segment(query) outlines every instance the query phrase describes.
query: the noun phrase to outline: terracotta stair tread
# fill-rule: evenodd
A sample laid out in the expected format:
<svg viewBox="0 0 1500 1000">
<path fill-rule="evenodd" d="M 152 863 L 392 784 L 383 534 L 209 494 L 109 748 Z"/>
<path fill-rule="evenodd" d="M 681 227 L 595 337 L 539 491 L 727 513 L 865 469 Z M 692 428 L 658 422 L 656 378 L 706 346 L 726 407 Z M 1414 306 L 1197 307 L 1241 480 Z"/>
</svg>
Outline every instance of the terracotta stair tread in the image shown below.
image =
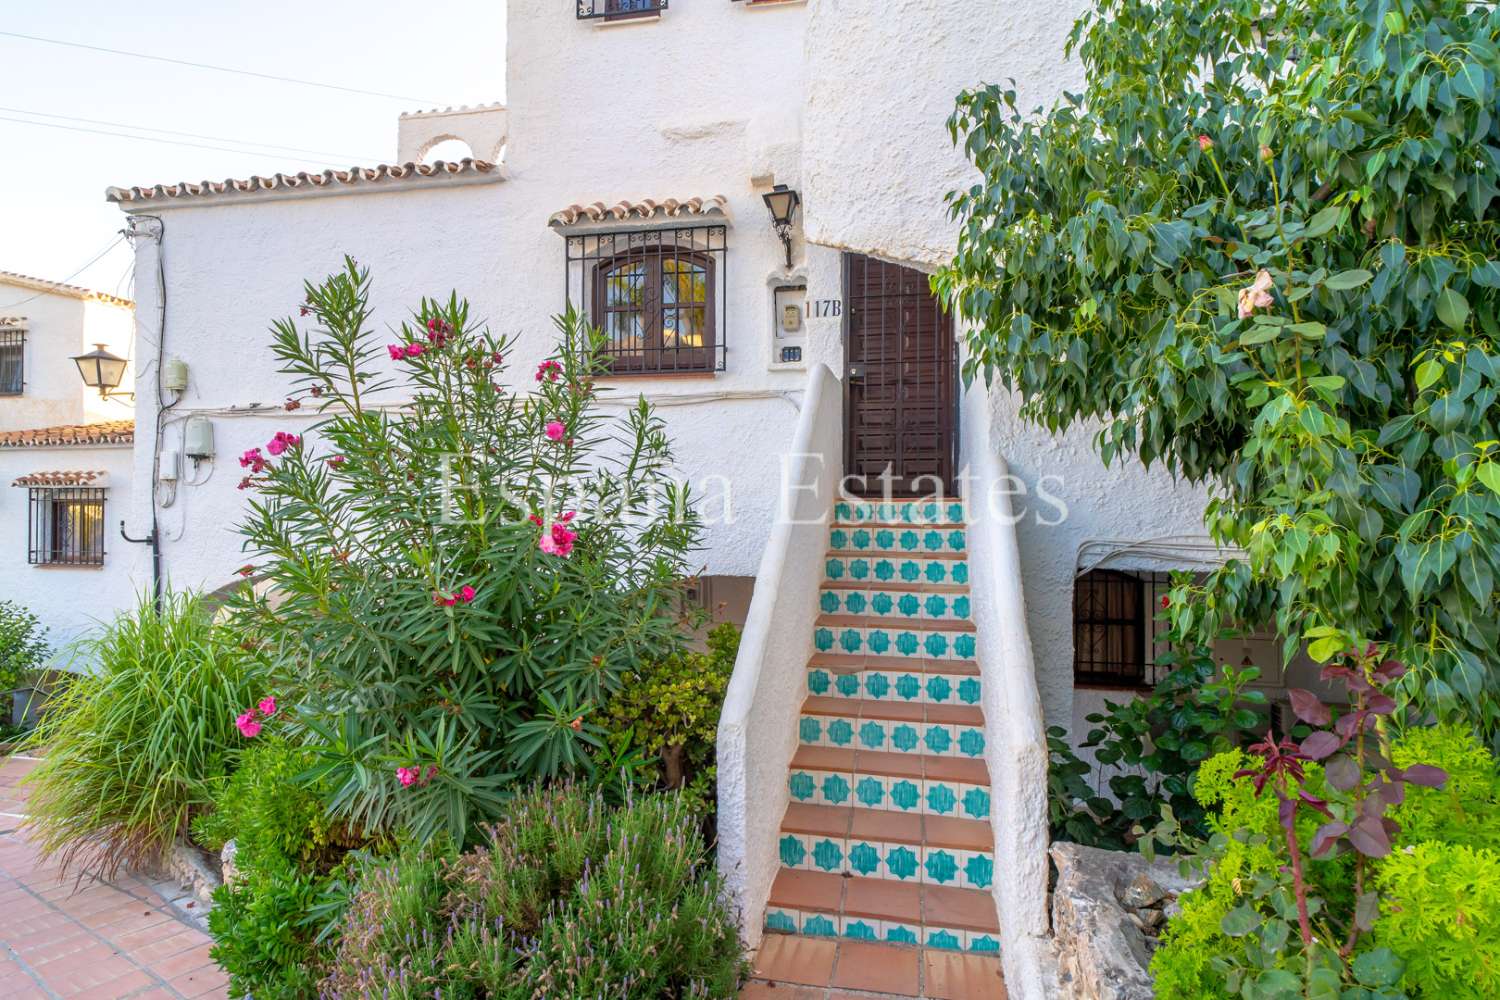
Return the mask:
<svg viewBox="0 0 1500 1000">
<path fill-rule="evenodd" d="M 984 722 L 983 713 L 979 706 L 916 703 L 891 700 L 860 699 L 810 695 L 802 705 L 802 714 L 831 716 L 888 721 L 983 727 Z"/>
<path fill-rule="evenodd" d="M 965 561 L 968 556 L 967 552 L 942 551 L 938 552 L 915 552 L 887 549 L 839 549 L 829 548 L 826 553 L 827 557 L 844 558 L 890 558 L 956 561 Z"/>
<path fill-rule="evenodd" d="M 895 616 L 823 614 L 817 618 L 815 625 L 832 628 L 863 628 L 882 627 L 894 630 L 900 629 L 962 633 L 973 633 L 976 627 L 972 621 L 955 619 L 926 619 Z"/>
<path fill-rule="evenodd" d="M 864 670 L 899 671 L 917 673 L 936 673 L 952 675 L 978 676 L 980 672 L 976 662 L 969 660 L 932 659 L 917 657 L 868 656 L 828 653 L 816 653 L 809 659 L 809 666 L 840 672 L 859 672 Z"/>
<path fill-rule="evenodd" d="M 769 905 L 802 911 L 851 914 L 860 917 L 995 933 L 999 932 L 999 923 L 993 899 L 989 892 L 810 871 L 782 869 L 772 884 Z"/>
<path fill-rule="evenodd" d="M 967 595 L 970 589 L 968 585 L 954 584 L 935 584 L 922 581 L 915 582 L 899 581 L 856 581 L 840 579 L 836 581 L 823 581 L 820 588 L 824 590 L 842 590 L 855 591 L 878 590 L 893 592 L 908 592 L 920 594 Z"/>
<path fill-rule="evenodd" d="M 780 828 L 782 832 L 838 838 L 853 837 L 869 841 L 940 847 L 952 850 L 993 851 L 995 842 L 988 821 L 867 809 L 859 807 L 818 805 L 790 802 Z"/>
<path fill-rule="evenodd" d="M 790 766 L 795 770 L 840 772 L 920 779 L 928 777 L 955 783 L 989 786 L 990 780 L 984 761 L 963 758 L 814 746 L 798 746 Z"/>
</svg>

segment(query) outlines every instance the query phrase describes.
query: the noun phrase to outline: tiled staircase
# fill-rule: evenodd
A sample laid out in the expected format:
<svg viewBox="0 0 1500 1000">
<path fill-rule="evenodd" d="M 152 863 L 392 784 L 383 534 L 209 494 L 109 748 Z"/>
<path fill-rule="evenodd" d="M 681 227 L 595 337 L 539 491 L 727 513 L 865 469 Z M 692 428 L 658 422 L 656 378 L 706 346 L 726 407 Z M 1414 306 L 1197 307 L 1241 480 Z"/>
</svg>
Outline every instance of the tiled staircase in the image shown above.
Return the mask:
<svg viewBox="0 0 1500 1000">
<path fill-rule="evenodd" d="M 990 891 L 995 868 L 980 682 L 969 603 L 963 507 L 957 503 L 848 501 L 836 505 L 808 685 L 788 787 L 792 796 L 779 833 L 780 868 L 765 915 L 767 930 L 997 954 L 1000 927 Z"/>
</svg>

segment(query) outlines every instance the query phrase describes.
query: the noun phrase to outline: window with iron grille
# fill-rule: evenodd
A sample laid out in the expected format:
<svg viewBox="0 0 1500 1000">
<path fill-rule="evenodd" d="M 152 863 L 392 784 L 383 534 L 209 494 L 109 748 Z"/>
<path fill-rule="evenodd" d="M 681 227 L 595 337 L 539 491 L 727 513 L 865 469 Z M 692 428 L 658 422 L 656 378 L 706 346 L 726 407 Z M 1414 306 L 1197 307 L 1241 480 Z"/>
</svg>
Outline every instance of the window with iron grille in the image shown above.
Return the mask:
<svg viewBox="0 0 1500 1000">
<path fill-rule="evenodd" d="M 104 563 L 104 489 L 92 487 L 46 487 L 29 489 L 29 563 L 39 565 L 98 566 Z"/>
<path fill-rule="evenodd" d="M 1075 579 L 1073 620 L 1074 640 L 1074 684 L 1120 687 L 1136 687 L 1146 685 L 1148 624 L 1145 606 L 1145 581 L 1135 575 L 1107 569 L 1094 569 Z"/>
<path fill-rule="evenodd" d="M 603 335 L 601 350 L 611 373 L 651 375 L 723 371 L 726 358 L 724 288 L 727 254 L 726 227 L 718 225 L 630 231 L 565 234 L 567 301 L 584 312 Z"/>
<path fill-rule="evenodd" d="M 8 327 L 0 327 L 0 395 L 21 395 L 24 387 L 24 331 L 18 328 Z"/>
<path fill-rule="evenodd" d="M 577 18 L 581 20 L 592 19 L 610 19 L 634 17 L 650 15 L 667 9 L 669 0 L 577 0 Z"/>
</svg>

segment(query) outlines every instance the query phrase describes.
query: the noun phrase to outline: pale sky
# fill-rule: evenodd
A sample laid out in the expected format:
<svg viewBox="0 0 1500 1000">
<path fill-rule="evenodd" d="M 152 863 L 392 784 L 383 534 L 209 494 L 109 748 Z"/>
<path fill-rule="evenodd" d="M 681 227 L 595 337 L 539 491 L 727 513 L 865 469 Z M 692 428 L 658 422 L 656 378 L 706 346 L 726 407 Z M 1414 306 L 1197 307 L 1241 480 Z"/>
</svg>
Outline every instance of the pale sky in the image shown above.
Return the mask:
<svg viewBox="0 0 1500 1000">
<path fill-rule="evenodd" d="M 0 35 L 0 268 L 129 296 L 131 253 L 123 242 L 76 275 L 78 269 L 115 240 L 124 214 L 103 199 L 106 187 L 196 181 L 393 161 L 399 112 L 504 99 L 505 0 L 310 2 L 303 0 L 143 0 L 124 4 L 99 0 L 0 0 L 0 30 L 402 96 L 376 97 L 217 72 Z M 123 132 L 230 151 L 116 137 L 71 129 Z M 321 151 L 317 153 L 245 147 L 245 143 Z M 131 126 L 216 137 L 200 138 L 122 127 Z"/>
</svg>

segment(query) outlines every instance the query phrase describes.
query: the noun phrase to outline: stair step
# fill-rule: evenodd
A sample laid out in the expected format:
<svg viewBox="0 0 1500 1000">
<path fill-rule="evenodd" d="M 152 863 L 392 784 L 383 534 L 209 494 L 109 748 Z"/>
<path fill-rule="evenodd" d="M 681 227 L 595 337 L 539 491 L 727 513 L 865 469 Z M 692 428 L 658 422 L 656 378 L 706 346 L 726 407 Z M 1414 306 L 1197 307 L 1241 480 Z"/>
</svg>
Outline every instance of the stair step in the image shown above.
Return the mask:
<svg viewBox="0 0 1500 1000">
<path fill-rule="evenodd" d="M 827 582 L 846 580 L 865 583 L 872 587 L 888 581 L 919 583 L 968 585 L 968 563 L 962 554 L 908 556 L 902 555 L 871 555 L 831 552 L 825 558 L 824 577 Z"/>
<path fill-rule="evenodd" d="M 870 666 L 861 667 L 859 657 L 841 657 L 825 654 L 812 657 L 807 674 L 807 685 L 810 696 L 885 702 L 895 705 L 932 705 L 979 706 L 983 691 L 977 669 L 971 661 L 918 659 L 885 661 L 880 658 L 869 658 Z"/>
<path fill-rule="evenodd" d="M 940 502 L 916 500 L 894 500 L 889 502 L 848 499 L 835 504 L 833 518 L 836 523 L 876 523 L 896 525 L 963 525 L 966 519 L 964 505 L 955 499 Z"/>
<path fill-rule="evenodd" d="M 980 672 L 976 664 L 968 661 L 939 660 L 916 657 L 861 655 L 822 652 L 813 654 L 809 661 L 809 667 L 839 672 L 883 671 L 926 673 L 939 673 L 949 675 L 978 677 Z"/>
<path fill-rule="evenodd" d="M 837 873 L 916 884 L 942 885 L 987 890 L 993 884 L 995 868 L 994 843 L 989 822 L 856 808 L 819 806 L 790 802 L 778 836 L 778 853 L 782 868 Z"/>
<path fill-rule="evenodd" d="M 874 810 L 987 820 L 991 813 L 990 779 L 983 761 L 960 757 L 849 749 L 824 746 L 799 746 L 794 755 L 788 778 L 788 789 L 793 802 L 832 806 L 855 805 Z"/>
<path fill-rule="evenodd" d="M 919 945 L 943 949 L 993 953 L 999 951 L 999 921 L 990 892 L 818 872 L 783 869 L 774 880 L 766 915 L 766 929 L 780 932 Z"/>
<path fill-rule="evenodd" d="M 917 621 L 914 627 L 902 627 L 900 623 L 854 624 L 848 623 L 818 624 L 814 631 L 815 649 L 819 652 L 841 652 L 851 655 L 867 652 L 882 655 L 933 660 L 950 660 L 973 661 L 977 647 L 972 624 L 960 622 Z"/>
<path fill-rule="evenodd" d="M 918 621 L 970 623 L 970 598 L 966 589 L 949 585 L 942 591 L 915 589 L 899 589 L 882 585 L 864 587 L 826 584 L 820 589 L 819 608 L 825 615 L 854 616 L 873 622 L 914 622 Z"/>
<path fill-rule="evenodd" d="M 926 554 L 934 556 L 960 554 L 966 551 L 966 528 L 960 525 L 895 525 L 835 523 L 829 527 L 830 549 L 834 551 L 855 554 L 881 553 L 894 555 L 911 556 Z"/>
<path fill-rule="evenodd" d="M 950 633 L 975 633 L 975 627 L 972 621 L 951 618 L 929 619 L 919 617 L 893 616 L 887 617 L 865 614 L 822 614 L 815 621 L 815 626 L 833 628 L 885 628 L 889 630 L 911 629 L 921 631 L 936 631 Z"/>
<path fill-rule="evenodd" d="M 983 712 L 976 706 L 833 697 L 811 695 L 804 702 L 799 721 L 799 741 L 801 745 L 892 751 L 902 753 L 981 758 L 985 747 Z"/>
</svg>

